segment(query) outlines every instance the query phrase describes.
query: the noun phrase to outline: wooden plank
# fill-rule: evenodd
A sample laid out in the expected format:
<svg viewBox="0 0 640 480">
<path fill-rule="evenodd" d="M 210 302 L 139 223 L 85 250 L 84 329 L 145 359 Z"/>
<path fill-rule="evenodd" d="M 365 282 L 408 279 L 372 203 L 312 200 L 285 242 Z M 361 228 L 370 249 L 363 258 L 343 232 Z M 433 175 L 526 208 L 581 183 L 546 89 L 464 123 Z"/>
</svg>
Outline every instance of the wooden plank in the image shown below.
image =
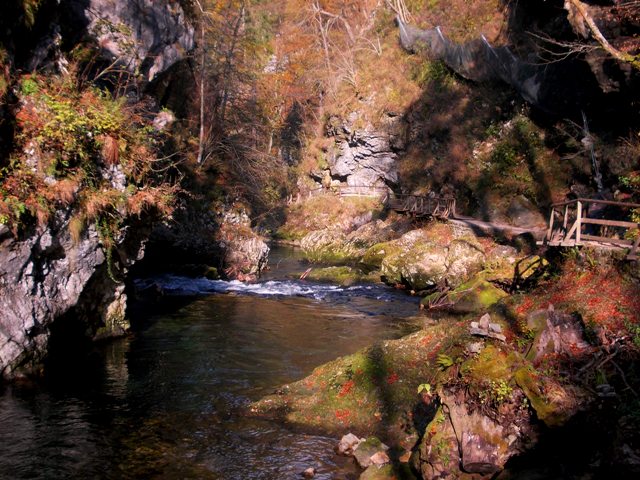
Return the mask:
<svg viewBox="0 0 640 480">
<path fill-rule="evenodd" d="M 603 243 L 607 243 L 615 245 L 623 246 L 627 247 L 628 246 L 632 246 L 633 242 L 629 240 L 623 239 L 615 239 L 611 238 L 592 235 L 582 234 L 582 240 L 593 241 Z"/>
<path fill-rule="evenodd" d="M 627 255 L 626 259 L 632 261 L 639 260 L 640 258 L 638 255 Z"/>
<path fill-rule="evenodd" d="M 564 238 L 568 240 L 572 238 L 576 232 L 578 228 L 579 223 L 577 218 L 576 220 L 569 231 L 564 237 Z"/>
<path fill-rule="evenodd" d="M 554 220 L 555 212 L 555 208 L 552 207 L 550 217 L 549 224 L 546 236 L 547 241 L 551 241 L 552 237 Z"/>
<path fill-rule="evenodd" d="M 576 245 L 579 245 L 581 241 L 582 216 L 582 202 L 578 200 L 577 205 L 577 212 L 576 227 L 577 225 L 576 232 Z"/>
<path fill-rule="evenodd" d="M 573 204 L 577 203 L 578 200 L 568 200 L 570 201 L 559 202 L 551 204 L 552 209 L 553 208 L 556 208 Z"/>
<path fill-rule="evenodd" d="M 591 224 L 608 226 L 628 228 L 640 228 L 640 224 L 633 222 L 623 221 L 609 220 L 603 219 L 583 218 L 582 221 L 583 224 Z"/>
</svg>

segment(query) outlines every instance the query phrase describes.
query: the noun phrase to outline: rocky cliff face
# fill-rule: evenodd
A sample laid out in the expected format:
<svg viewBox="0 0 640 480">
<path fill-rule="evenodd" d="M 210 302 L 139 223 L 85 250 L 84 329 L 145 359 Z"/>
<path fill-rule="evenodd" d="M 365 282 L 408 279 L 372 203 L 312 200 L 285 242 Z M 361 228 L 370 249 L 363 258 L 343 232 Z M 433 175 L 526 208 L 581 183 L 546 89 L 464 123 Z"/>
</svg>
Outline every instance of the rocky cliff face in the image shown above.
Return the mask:
<svg viewBox="0 0 640 480">
<path fill-rule="evenodd" d="M 79 231 L 73 221 L 83 218 L 81 196 L 82 184 L 78 184 L 69 195 L 73 200 L 57 205 L 47 221 L 33 222 L 12 230 L 0 222 L 0 377 L 9 378 L 24 374 L 37 373 L 47 355 L 53 337 L 60 336 L 63 348 L 72 349 L 78 346 L 72 342 L 123 335 L 129 326 L 125 316 L 126 300 L 123 276 L 131 265 L 142 257 L 143 248 L 150 229 L 144 220 L 127 220 L 115 231 L 110 231 L 106 242 L 104 232 L 100 233 L 97 220 Z M 172 0 L 150 1 L 63 0 L 59 2 L 43 2 L 34 21 L 32 41 L 17 45 L 21 27 L 16 27 L 15 38 L 0 38 L 10 58 L 9 66 L 60 72 L 68 76 L 64 52 L 78 45 L 98 46 L 103 56 L 117 68 L 125 68 L 134 74 L 142 73 L 145 84 L 183 58 L 193 46 L 193 29 L 187 23 L 180 4 Z M 95 158 L 87 161 L 90 170 L 96 168 L 102 178 L 97 179 L 96 194 L 110 189 L 123 195 L 128 187 L 135 193 L 138 187 L 130 184 L 117 162 L 106 162 L 106 145 L 102 152 L 94 152 Z M 25 164 L 32 176 L 50 186 L 60 183 L 56 173 L 46 173 L 48 162 L 58 154 L 34 148 L 21 153 L 30 159 Z M 17 111 L 30 111 L 24 103 L 16 106 Z M 64 338 L 71 329 L 77 335 L 70 340 Z M 126 219 L 125 207 L 117 213 Z"/>
<path fill-rule="evenodd" d="M 84 25 L 88 33 L 94 37 L 104 56 L 109 60 L 134 73 L 140 72 L 147 81 L 151 81 L 178 61 L 194 47 L 194 28 L 187 23 L 184 12 L 179 2 L 168 0 L 132 0 L 128 1 L 112 0 L 68 0 L 63 2 L 68 10 L 66 14 L 70 16 L 70 25 Z"/>
<path fill-rule="evenodd" d="M 404 151 L 404 125 L 401 117 L 392 113 L 386 115 L 383 128 L 374 128 L 370 125 L 360 125 L 361 121 L 357 112 L 353 112 L 345 119 L 335 116 L 331 117 L 326 126 L 326 136 L 333 140 L 333 144 L 326 152 L 328 168 L 322 171 L 314 172 L 313 176 L 325 186 L 342 184 L 354 187 L 375 187 L 394 186 L 398 183 L 397 161 L 399 154 Z"/>
<path fill-rule="evenodd" d="M 102 338 L 121 335 L 130 327 L 125 318 L 126 298 L 123 284 L 114 280 L 108 272 L 120 267 L 122 272 L 142 255 L 142 237 L 122 236 L 119 240 L 119 247 L 107 263 L 98 232 L 92 225 L 78 241 L 73 239 L 69 229 L 70 211 L 60 211 L 49 225 L 39 229 L 23 240 L 13 238 L 6 227 L 0 226 L 0 287 L 2 294 L 0 301 L 0 372 L 3 377 L 13 377 L 23 372 L 30 373 L 37 369 L 47 352 L 52 324 L 65 314 L 72 314 L 82 322 L 86 338 Z"/>
</svg>

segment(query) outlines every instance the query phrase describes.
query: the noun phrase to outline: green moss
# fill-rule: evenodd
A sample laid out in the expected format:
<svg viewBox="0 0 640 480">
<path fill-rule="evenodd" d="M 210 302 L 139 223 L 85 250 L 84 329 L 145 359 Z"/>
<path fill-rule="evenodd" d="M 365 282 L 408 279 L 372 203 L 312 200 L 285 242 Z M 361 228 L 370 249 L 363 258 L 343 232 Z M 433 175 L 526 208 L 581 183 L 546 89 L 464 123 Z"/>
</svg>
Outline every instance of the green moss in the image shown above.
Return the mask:
<svg viewBox="0 0 640 480">
<path fill-rule="evenodd" d="M 335 266 L 333 267 L 321 268 L 319 269 L 315 268 L 310 271 L 306 278 L 310 280 L 335 283 L 343 286 L 347 286 L 363 282 L 374 282 L 379 281 L 380 277 L 376 273 L 369 274 L 365 274 L 359 270 L 348 266 Z"/>
<path fill-rule="evenodd" d="M 220 279 L 220 276 L 218 271 L 217 268 L 209 266 L 206 270 L 204 276 L 208 279 L 212 280 L 216 280 Z"/>
<path fill-rule="evenodd" d="M 407 464 L 395 465 L 388 464 L 381 467 L 380 468 L 374 465 L 369 467 L 360 475 L 359 480 L 396 480 L 400 479 L 407 480 L 414 480 L 415 478 L 410 468 Z"/>
<path fill-rule="evenodd" d="M 567 418 L 567 412 L 563 412 L 561 408 L 559 409 L 546 399 L 540 387 L 540 381 L 534 377 L 530 369 L 523 367 L 515 372 L 514 377 L 517 384 L 523 391 L 527 397 L 532 407 L 536 412 L 539 419 L 549 426 L 557 426 L 563 424 Z"/>
<path fill-rule="evenodd" d="M 487 344 L 477 357 L 472 359 L 466 363 L 466 369 L 469 373 L 469 377 L 475 384 L 482 384 L 493 381 L 510 380 L 512 376 L 512 371 L 518 363 L 518 357 L 513 353 L 507 353 L 492 344 Z"/>
<path fill-rule="evenodd" d="M 397 242 L 387 242 L 379 243 L 367 249 L 364 255 L 360 261 L 365 267 L 369 268 L 380 269 L 383 259 L 388 256 L 398 252 L 400 247 L 397 244 Z"/>
<path fill-rule="evenodd" d="M 482 275 L 478 275 L 473 279 L 463 284 L 448 294 L 440 302 L 447 311 L 458 313 L 472 313 L 485 311 L 508 295 L 506 292 L 485 280 Z M 422 305 L 427 306 L 437 300 L 440 294 L 436 293 L 426 297 L 421 301 Z"/>
</svg>

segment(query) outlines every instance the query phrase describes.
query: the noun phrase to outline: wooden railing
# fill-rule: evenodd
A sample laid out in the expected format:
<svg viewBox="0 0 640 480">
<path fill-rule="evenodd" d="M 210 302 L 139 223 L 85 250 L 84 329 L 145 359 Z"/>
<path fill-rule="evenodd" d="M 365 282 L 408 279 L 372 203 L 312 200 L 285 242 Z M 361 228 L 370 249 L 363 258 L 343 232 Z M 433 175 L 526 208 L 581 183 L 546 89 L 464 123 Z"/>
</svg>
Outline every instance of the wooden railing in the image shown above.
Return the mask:
<svg viewBox="0 0 640 480">
<path fill-rule="evenodd" d="M 334 195 L 342 197 L 377 197 L 391 209 L 401 213 L 409 214 L 415 217 L 426 217 L 449 218 L 455 215 L 456 203 L 455 198 L 436 196 L 425 196 L 409 194 L 395 194 L 387 187 L 381 186 L 351 185 L 340 185 L 327 188 L 321 187 L 308 191 L 305 195 L 300 194 L 296 197 L 289 197 L 289 203 L 300 201 L 304 198 L 309 198 L 324 195 Z"/>
<path fill-rule="evenodd" d="M 436 196 L 423 196 L 408 194 L 399 194 L 392 198 L 388 198 L 388 207 L 400 213 L 405 213 L 417 217 L 427 217 L 448 218 L 455 215 L 456 203 L 455 198 Z"/>
<path fill-rule="evenodd" d="M 628 221 L 606 219 L 605 215 L 620 217 L 624 216 L 629 217 L 633 209 L 640 208 L 640 204 L 592 199 L 578 198 L 578 199 L 551 205 L 550 219 L 544 243 L 550 246 L 563 246 L 568 247 L 594 243 L 608 244 L 618 248 L 630 248 L 626 259 L 633 260 L 638 260 L 638 250 L 640 243 L 640 223 Z M 628 230 L 638 230 L 635 239 L 626 238 Z"/>
<path fill-rule="evenodd" d="M 333 195 L 343 197 L 377 197 L 386 202 L 388 196 L 391 191 L 389 187 L 379 186 L 351 185 L 340 185 L 327 188 L 323 187 L 319 187 L 308 191 L 304 194 L 299 194 L 296 196 L 290 196 L 289 203 L 300 201 L 305 198 L 315 197 L 325 195 Z"/>
</svg>

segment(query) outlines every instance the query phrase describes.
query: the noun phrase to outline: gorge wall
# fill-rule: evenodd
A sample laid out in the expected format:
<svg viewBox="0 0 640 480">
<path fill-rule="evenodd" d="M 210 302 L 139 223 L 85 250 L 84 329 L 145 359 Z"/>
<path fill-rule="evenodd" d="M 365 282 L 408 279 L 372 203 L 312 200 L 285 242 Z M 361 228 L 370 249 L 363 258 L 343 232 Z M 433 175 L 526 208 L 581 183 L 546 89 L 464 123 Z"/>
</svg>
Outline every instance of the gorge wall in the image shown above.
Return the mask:
<svg viewBox="0 0 640 480">
<path fill-rule="evenodd" d="M 81 108 L 46 92 L 47 84 L 23 77 L 22 83 L 15 83 L 2 104 L 3 123 L 2 164 L 8 163 L 9 155 L 26 160 L 23 168 L 18 162 L 3 186 L 3 207 L 0 228 L 0 375 L 6 378 L 37 372 L 46 358 L 52 331 L 64 333 L 73 328 L 86 340 L 121 335 L 128 329 L 123 278 L 129 266 L 141 258 L 150 227 L 145 205 L 155 202 L 148 195 L 153 191 L 162 197 L 165 187 L 144 186 L 120 156 L 138 154 L 145 163 L 151 160 L 152 152 L 141 148 L 136 154 L 117 132 L 134 135 L 138 120 L 101 118 L 102 107 L 112 105 L 114 117 L 123 112 L 121 103 L 110 104 L 97 94 L 81 97 Z M 5 29 L 0 39 L 6 71 L 48 72 L 50 81 L 69 82 L 68 59 L 72 50 L 86 48 L 97 53 L 94 65 L 100 65 L 105 81 L 122 71 L 140 79 L 136 84 L 138 100 L 147 83 L 157 78 L 178 62 L 194 47 L 194 31 L 179 3 L 171 0 L 151 1 L 68 0 L 59 2 L 45 1 L 35 7 L 13 1 L 7 8 L 16 15 L 0 22 Z M 45 140 L 56 140 L 55 121 L 60 121 L 61 110 L 66 114 L 59 125 L 63 144 L 43 142 L 39 137 L 25 141 L 19 128 L 35 118 L 52 115 L 54 120 L 45 126 Z M 44 192 L 42 209 L 32 206 L 11 186 L 20 181 L 28 188 L 40 185 Z M 84 143 L 71 144 L 80 131 L 73 130 L 75 123 L 86 133 Z M 58 192 L 51 204 L 43 205 L 49 191 Z M 161 126 L 156 125 L 146 136 L 160 135 Z M 99 210 L 94 221 L 91 217 L 91 204 Z M 22 151 L 13 151 L 12 138 Z M 108 219 L 122 219 L 111 225 Z M 87 153 L 76 156 L 85 146 Z"/>
</svg>

